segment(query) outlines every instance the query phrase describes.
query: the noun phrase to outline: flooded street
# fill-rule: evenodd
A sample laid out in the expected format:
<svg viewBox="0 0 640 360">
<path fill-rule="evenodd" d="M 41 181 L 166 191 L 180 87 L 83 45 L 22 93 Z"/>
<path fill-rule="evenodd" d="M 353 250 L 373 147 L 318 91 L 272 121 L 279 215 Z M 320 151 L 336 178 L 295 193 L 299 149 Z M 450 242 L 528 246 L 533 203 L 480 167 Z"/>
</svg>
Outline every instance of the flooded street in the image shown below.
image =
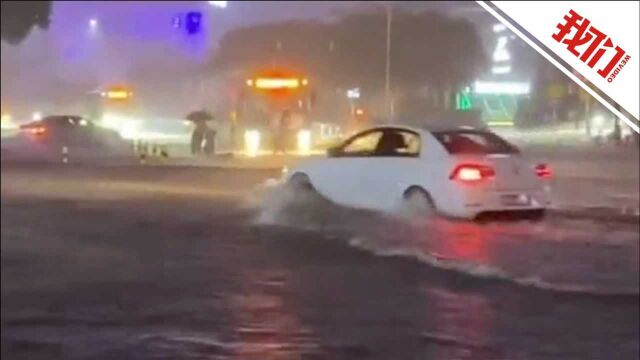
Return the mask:
<svg viewBox="0 0 640 360">
<path fill-rule="evenodd" d="M 638 126 L 638 46 L 640 2 L 601 2 L 532 2 L 438 1 L 2 1 L 0 129 L 0 358 L 13 360 L 640 360 L 640 134 Z"/>
<path fill-rule="evenodd" d="M 158 359 L 162 358 L 211 359 L 634 359 L 638 352 L 638 225 L 555 218 L 539 224 L 520 223 L 483 225 L 439 219 L 411 224 L 401 219 L 335 207 L 317 200 L 304 210 L 282 209 L 276 193 L 258 198 L 254 189 L 275 174 L 269 171 L 190 168 L 62 168 L 2 165 L 2 356 L 13 359 Z"/>
</svg>

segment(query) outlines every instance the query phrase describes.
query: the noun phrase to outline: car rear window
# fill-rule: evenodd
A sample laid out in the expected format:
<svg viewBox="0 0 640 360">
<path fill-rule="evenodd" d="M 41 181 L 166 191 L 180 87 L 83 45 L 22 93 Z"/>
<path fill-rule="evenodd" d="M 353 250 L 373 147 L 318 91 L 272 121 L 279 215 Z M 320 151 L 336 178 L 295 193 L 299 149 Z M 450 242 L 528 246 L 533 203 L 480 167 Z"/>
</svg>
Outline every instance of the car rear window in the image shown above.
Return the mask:
<svg viewBox="0 0 640 360">
<path fill-rule="evenodd" d="M 451 154 L 516 154 L 520 152 L 516 147 L 497 135 L 486 131 L 445 131 L 433 133 L 436 138 L 445 148 Z"/>
</svg>

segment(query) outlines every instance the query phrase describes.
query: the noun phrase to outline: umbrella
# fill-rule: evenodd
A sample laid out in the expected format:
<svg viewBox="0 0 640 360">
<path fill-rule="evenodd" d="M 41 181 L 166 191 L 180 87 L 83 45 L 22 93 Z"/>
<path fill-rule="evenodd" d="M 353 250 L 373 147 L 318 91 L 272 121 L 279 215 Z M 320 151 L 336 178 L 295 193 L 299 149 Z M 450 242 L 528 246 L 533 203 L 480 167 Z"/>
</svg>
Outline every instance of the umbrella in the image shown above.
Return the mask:
<svg viewBox="0 0 640 360">
<path fill-rule="evenodd" d="M 212 114 L 204 110 L 199 110 L 201 111 L 196 111 L 189 113 L 186 117 L 187 120 L 194 122 L 203 122 L 212 121 L 214 118 Z"/>
</svg>

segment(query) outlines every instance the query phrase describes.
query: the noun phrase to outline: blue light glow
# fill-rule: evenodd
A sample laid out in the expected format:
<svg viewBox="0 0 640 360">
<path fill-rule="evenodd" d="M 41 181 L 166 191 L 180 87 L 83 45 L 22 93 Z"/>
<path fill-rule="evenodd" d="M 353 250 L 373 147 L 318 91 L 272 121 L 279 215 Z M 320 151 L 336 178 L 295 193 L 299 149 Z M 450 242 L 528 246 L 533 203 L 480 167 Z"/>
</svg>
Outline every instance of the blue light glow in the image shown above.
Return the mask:
<svg viewBox="0 0 640 360">
<path fill-rule="evenodd" d="M 182 24 L 182 19 L 180 15 L 176 15 L 173 19 L 173 21 L 172 23 L 174 28 L 177 29 L 181 28 Z"/>
<path fill-rule="evenodd" d="M 202 14 L 203 13 L 197 12 L 188 12 L 186 15 L 186 22 L 185 27 L 188 34 L 193 35 L 201 32 Z"/>
</svg>

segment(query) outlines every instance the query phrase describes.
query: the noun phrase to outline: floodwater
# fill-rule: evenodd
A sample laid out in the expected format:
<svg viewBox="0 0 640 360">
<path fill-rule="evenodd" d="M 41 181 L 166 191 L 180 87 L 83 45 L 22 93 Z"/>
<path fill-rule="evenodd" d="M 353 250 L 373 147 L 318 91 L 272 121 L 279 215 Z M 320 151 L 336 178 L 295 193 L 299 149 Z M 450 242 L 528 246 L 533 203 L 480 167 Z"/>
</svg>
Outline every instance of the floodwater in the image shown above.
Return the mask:
<svg viewBox="0 0 640 360">
<path fill-rule="evenodd" d="M 146 167 L 68 167 L 3 164 L 1 205 L 2 331 L 2 357 L 10 359 L 557 359 L 637 359 L 639 351 L 638 224 L 558 217 L 539 223 L 479 224 L 435 218 L 417 221 L 337 207 L 321 199 L 308 198 L 291 203 L 291 194 L 282 189 L 260 189 L 260 183 L 278 174 L 268 171 Z"/>
</svg>

